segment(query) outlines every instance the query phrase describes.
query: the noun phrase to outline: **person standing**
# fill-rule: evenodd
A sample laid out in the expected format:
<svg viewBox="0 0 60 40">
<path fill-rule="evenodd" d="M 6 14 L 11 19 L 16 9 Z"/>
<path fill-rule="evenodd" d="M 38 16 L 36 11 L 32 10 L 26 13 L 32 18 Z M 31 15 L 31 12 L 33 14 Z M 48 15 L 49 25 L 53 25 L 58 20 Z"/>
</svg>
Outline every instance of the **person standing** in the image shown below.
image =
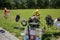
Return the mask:
<svg viewBox="0 0 60 40">
<path fill-rule="evenodd" d="M 4 18 L 7 19 L 8 18 L 10 14 L 10 10 L 6 8 L 4 10 Z"/>
<path fill-rule="evenodd" d="M 40 14 L 38 9 L 37 8 L 33 15 L 35 15 L 39 21 L 40 19 Z"/>
<path fill-rule="evenodd" d="M 20 19 L 20 15 L 18 14 L 17 14 L 15 19 L 16 23 L 16 27 L 13 28 L 18 29 L 19 29 L 19 27 L 18 23 Z"/>
<path fill-rule="evenodd" d="M 28 23 L 28 25 L 26 29 L 25 27 L 24 34 L 24 40 L 41 40 L 42 34 L 41 36 L 42 32 L 42 31 L 39 26 L 41 26 L 39 24 L 39 20 L 37 18 L 33 17 L 34 18 L 29 18 Z"/>
<path fill-rule="evenodd" d="M 7 8 L 5 8 L 4 11 L 4 18 L 7 19 L 7 14 L 6 16 L 7 12 Z"/>
<path fill-rule="evenodd" d="M 19 22 L 20 16 L 21 15 L 16 15 L 16 19 L 15 17 L 16 22 Z"/>
<path fill-rule="evenodd" d="M 8 18 L 10 15 L 10 9 L 8 7 L 7 14 Z"/>
<path fill-rule="evenodd" d="M 51 16 L 49 15 L 48 14 L 45 18 L 47 26 L 52 26 L 53 24 L 53 20 Z"/>
</svg>

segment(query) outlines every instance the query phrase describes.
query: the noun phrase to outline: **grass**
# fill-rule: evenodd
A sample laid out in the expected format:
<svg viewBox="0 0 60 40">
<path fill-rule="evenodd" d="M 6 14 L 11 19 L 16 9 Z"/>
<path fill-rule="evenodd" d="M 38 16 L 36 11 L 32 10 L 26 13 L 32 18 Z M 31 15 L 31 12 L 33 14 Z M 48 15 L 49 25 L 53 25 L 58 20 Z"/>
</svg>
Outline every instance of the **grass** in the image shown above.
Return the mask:
<svg viewBox="0 0 60 40">
<path fill-rule="evenodd" d="M 14 29 L 15 26 L 17 26 L 17 23 L 20 28 L 24 27 L 21 25 L 21 21 L 24 19 L 28 20 L 28 18 L 32 16 L 35 10 L 36 9 L 19 9 L 17 10 L 11 10 L 11 12 L 9 13 L 11 13 L 8 19 L 4 19 L 3 15 L 4 17 L 4 11 L 2 10 L 0 10 L 0 27 L 4 28 L 5 29 L 17 37 L 21 40 L 22 40 L 22 37 L 24 37 L 19 34 L 22 32 L 24 31 L 19 29 L 19 30 Z M 44 25 L 46 25 L 45 18 L 47 14 L 48 16 L 48 14 L 52 16 L 54 20 L 55 19 L 59 17 L 60 17 L 60 9 L 39 9 L 39 13 L 41 14 L 41 23 L 44 24 L 40 26 L 43 30 Z M 50 33 L 59 32 L 59 30 L 53 30 L 53 29 L 55 26 L 51 27 L 47 27 L 47 33 Z M 18 23 L 15 22 L 15 18 L 18 13 L 21 17 L 21 18 Z"/>
</svg>

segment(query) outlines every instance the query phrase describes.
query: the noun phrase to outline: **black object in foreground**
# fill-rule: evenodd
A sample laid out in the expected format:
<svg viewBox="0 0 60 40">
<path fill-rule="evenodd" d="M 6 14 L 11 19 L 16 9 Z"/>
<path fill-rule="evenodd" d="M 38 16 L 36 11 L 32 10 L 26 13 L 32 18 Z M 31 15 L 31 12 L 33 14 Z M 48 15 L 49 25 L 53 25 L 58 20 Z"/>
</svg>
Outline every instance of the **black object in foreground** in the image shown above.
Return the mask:
<svg viewBox="0 0 60 40">
<path fill-rule="evenodd" d="M 4 30 L 0 30 L 0 33 L 5 33 L 5 31 Z"/>
</svg>

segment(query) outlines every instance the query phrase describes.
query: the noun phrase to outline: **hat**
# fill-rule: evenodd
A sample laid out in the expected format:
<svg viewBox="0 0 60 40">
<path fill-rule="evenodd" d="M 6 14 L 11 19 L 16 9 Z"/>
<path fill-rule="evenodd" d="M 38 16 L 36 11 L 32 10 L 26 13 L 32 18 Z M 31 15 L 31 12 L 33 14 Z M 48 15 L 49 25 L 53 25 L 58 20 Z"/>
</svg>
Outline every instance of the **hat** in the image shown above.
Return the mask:
<svg viewBox="0 0 60 40">
<path fill-rule="evenodd" d="M 37 8 L 35 12 L 38 12 L 39 10 Z"/>
<path fill-rule="evenodd" d="M 57 18 L 57 21 L 60 21 L 60 18 Z"/>
</svg>

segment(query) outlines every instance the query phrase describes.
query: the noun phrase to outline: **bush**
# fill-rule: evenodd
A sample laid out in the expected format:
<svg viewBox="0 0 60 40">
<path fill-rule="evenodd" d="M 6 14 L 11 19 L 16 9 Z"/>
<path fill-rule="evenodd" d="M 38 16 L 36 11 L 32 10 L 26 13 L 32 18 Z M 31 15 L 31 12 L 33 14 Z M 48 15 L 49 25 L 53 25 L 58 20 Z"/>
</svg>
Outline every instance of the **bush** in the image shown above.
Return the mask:
<svg viewBox="0 0 60 40">
<path fill-rule="evenodd" d="M 46 33 L 42 35 L 42 40 L 51 40 L 52 34 L 51 34 Z"/>
</svg>

